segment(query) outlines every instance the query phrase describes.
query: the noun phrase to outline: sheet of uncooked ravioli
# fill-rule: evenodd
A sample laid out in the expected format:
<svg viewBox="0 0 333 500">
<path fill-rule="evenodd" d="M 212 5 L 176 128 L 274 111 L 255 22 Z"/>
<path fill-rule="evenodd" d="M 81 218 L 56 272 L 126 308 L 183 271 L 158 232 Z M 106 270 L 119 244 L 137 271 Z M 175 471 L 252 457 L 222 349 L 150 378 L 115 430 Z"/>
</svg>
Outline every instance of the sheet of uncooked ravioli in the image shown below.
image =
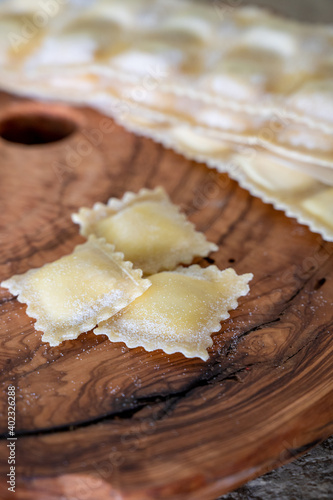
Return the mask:
<svg viewBox="0 0 333 500">
<path fill-rule="evenodd" d="M 207 241 L 203 233 L 196 231 L 194 227 L 171 201 L 163 188 L 159 187 L 152 190 L 142 189 L 138 194 L 127 192 L 121 200 L 112 197 L 106 205 L 101 203 L 96 203 L 92 209 L 84 208 L 72 216 L 73 221 L 80 225 L 80 233 L 86 237 L 92 234 L 98 237 L 103 237 L 110 243 L 114 244 L 116 249 L 124 254 L 126 260 L 130 260 L 136 268 L 140 268 L 147 275 L 163 270 L 175 269 L 179 263 L 190 264 L 195 256 L 205 257 L 211 252 L 219 249 L 216 245 Z"/>
<path fill-rule="evenodd" d="M 258 109 L 284 109 L 289 117 L 303 117 L 314 122 L 323 122 L 332 125 L 333 87 L 331 76 L 332 68 L 333 26 L 307 24 L 285 19 L 259 8 L 246 6 L 237 8 L 215 2 L 211 3 L 171 0 L 167 2 L 160 0 L 97 0 L 93 2 L 60 2 L 53 10 L 43 11 L 38 1 L 6 0 L 0 4 L 1 30 L 5 35 L 0 55 L 3 67 L 1 82 L 8 85 L 8 75 L 20 72 L 38 80 L 42 73 L 59 74 L 65 68 L 70 72 L 85 65 L 87 72 L 109 76 L 116 75 L 126 81 L 142 84 L 144 78 L 152 74 L 159 79 L 160 89 L 179 94 L 190 95 L 196 99 L 224 105 L 231 101 L 241 110 L 258 113 Z"/>
<path fill-rule="evenodd" d="M 140 297 L 112 318 L 99 324 L 94 333 L 107 335 L 112 342 L 123 342 L 129 347 L 143 347 L 148 351 L 160 349 L 167 353 L 181 352 L 187 357 L 199 357 L 204 360 L 208 359 L 209 355 L 206 349 L 213 344 L 211 334 L 220 330 L 220 321 L 229 318 L 229 311 L 235 309 L 238 305 L 237 300 L 248 293 L 249 289 L 248 282 L 253 278 L 252 274 L 237 275 L 233 269 L 228 269 L 221 271 L 215 266 L 210 266 L 204 269 L 195 264 L 187 268 L 180 267 L 173 271 L 159 273 L 149 276 L 152 286 Z"/>
<path fill-rule="evenodd" d="M 36 319 L 35 328 L 43 332 L 42 340 L 55 347 L 65 340 L 75 339 L 82 333 L 90 330 L 100 322 L 109 318 L 128 305 L 140 295 L 146 291 L 151 284 L 149 280 L 141 278 L 143 272 L 132 269 L 132 264 L 123 260 L 123 254 L 114 251 L 114 247 L 103 240 L 91 236 L 87 242 L 76 247 L 72 253 L 42 267 L 30 270 L 24 274 L 16 275 L 1 283 L 2 287 L 8 288 L 13 295 L 17 295 L 20 302 L 27 304 L 27 314 Z"/>
<path fill-rule="evenodd" d="M 130 109 L 143 108 L 153 115 L 163 114 L 171 121 L 175 123 L 184 123 L 190 126 L 209 130 L 222 140 L 232 141 L 236 144 L 247 144 L 253 146 L 258 146 L 281 155 L 302 161 L 311 162 L 321 166 L 333 167 L 333 127 L 325 130 L 311 124 L 299 123 L 286 118 L 282 111 L 278 114 L 267 113 L 248 114 L 241 110 L 235 110 L 225 107 L 218 107 L 214 104 L 209 104 L 184 96 L 176 96 L 172 94 L 155 91 L 140 92 L 135 86 L 118 82 L 114 79 L 104 88 L 96 83 L 94 86 L 96 95 L 96 89 L 100 88 L 100 96 L 104 93 L 109 97 L 117 99 Z"/>
</svg>

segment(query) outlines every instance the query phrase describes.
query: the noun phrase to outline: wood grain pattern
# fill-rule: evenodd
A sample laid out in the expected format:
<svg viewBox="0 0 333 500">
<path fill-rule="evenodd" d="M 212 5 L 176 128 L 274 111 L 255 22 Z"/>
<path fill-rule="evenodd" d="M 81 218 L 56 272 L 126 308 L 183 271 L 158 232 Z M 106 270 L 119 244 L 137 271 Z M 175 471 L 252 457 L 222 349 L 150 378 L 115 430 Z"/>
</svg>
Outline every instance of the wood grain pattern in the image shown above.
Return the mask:
<svg viewBox="0 0 333 500">
<path fill-rule="evenodd" d="M 169 356 L 160 351 L 150 352 L 110 343 L 105 336 L 94 336 L 91 332 L 53 348 L 43 344 L 24 308 L 6 290 L 0 289 L 1 432 L 5 435 L 7 428 L 7 388 L 10 383 L 16 386 L 17 408 L 17 498 L 26 500 L 95 499 L 213 499 L 251 478 L 290 460 L 329 435 L 333 430 L 332 306 L 333 290 L 332 245 L 259 200 L 252 197 L 227 177 L 188 160 L 146 139 L 134 136 L 92 110 L 47 104 L 39 104 L 0 94 L 0 124 L 18 114 L 34 115 L 37 129 L 41 114 L 52 122 L 52 115 L 71 120 L 76 124 L 76 131 L 61 141 L 37 145 L 23 145 L 0 140 L 0 174 L 1 196 L 0 225 L 0 280 L 52 261 L 68 253 L 83 240 L 69 215 L 79 208 L 143 187 L 164 186 L 174 202 L 180 205 L 199 229 L 221 247 L 212 257 L 221 269 L 232 265 L 238 273 L 254 272 L 251 290 L 214 337 L 209 360 L 187 359 L 180 354 Z M 0 447 L 1 499 L 12 498 L 6 484 L 8 450 L 4 439 Z"/>
</svg>

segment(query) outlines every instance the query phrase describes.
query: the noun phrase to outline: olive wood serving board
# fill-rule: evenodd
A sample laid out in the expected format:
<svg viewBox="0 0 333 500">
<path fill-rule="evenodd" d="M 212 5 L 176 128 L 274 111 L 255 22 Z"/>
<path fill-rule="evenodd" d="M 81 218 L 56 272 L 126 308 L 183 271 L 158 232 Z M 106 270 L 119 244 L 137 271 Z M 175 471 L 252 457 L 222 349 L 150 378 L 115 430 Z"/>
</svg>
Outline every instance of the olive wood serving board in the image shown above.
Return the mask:
<svg viewBox="0 0 333 500">
<path fill-rule="evenodd" d="M 174 202 L 182 207 L 196 227 L 219 245 L 219 251 L 200 263 L 207 266 L 213 260 L 220 269 L 232 266 L 239 273 L 253 272 L 250 294 L 240 299 L 239 306 L 214 336 L 209 360 L 189 359 L 180 354 L 167 355 L 161 351 L 146 352 L 141 348 L 131 349 L 90 332 L 53 348 L 41 342 L 41 333 L 34 330 L 34 321 L 25 314 L 26 308 L 4 289 L 0 289 L 1 429 L 4 438 L 0 444 L 1 499 L 14 498 L 7 488 L 7 387 L 11 384 L 16 387 L 16 498 L 27 500 L 91 499 L 96 500 L 213 499 L 250 479 L 291 460 L 331 434 L 333 429 L 333 309 L 333 246 L 272 207 L 251 196 L 230 179 L 143 138 L 131 134 L 102 115 L 88 108 L 74 108 L 61 104 L 39 103 L 1 93 L 0 100 L 0 174 L 1 197 L 0 220 L 0 279 L 38 267 L 71 252 L 76 245 L 84 241 L 69 216 L 79 208 L 144 187 L 164 186 Z"/>
</svg>

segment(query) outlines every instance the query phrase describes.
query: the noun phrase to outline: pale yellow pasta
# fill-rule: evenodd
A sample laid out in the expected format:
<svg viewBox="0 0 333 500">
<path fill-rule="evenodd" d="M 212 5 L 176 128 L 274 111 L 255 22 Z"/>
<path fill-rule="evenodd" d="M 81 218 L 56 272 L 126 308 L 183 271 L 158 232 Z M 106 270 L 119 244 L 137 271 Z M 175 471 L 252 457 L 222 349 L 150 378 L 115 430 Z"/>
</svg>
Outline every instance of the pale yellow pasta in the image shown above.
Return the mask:
<svg viewBox="0 0 333 500">
<path fill-rule="evenodd" d="M 126 259 L 132 262 L 146 274 L 153 274 L 161 270 L 174 269 L 180 263 L 190 264 L 194 256 L 205 256 L 218 248 L 215 244 L 208 242 L 202 233 L 195 231 L 194 227 L 170 200 L 164 189 L 159 187 L 153 190 L 143 189 L 137 194 L 127 192 L 122 199 L 111 198 L 106 205 L 97 202 L 92 209 L 83 208 L 76 214 L 72 216 L 73 221 L 80 225 L 80 231 L 83 236 L 94 234 L 98 237 L 104 237 L 109 242 L 115 245 L 116 250 L 124 253 Z"/>
<path fill-rule="evenodd" d="M 310 190 L 319 185 L 311 176 L 301 171 L 290 169 L 290 163 L 284 160 L 265 153 L 258 153 L 250 160 L 240 155 L 236 158 L 239 164 L 247 175 L 249 179 L 268 191 L 279 193 L 289 193 L 293 195 Z"/>
<path fill-rule="evenodd" d="M 162 272 L 149 277 L 152 285 L 147 291 L 126 308 L 113 317 L 99 324 L 94 333 L 107 335 L 112 342 L 123 342 L 129 347 L 135 347 L 142 346 L 148 351 L 160 349 L 169 354 L 181 351 L 186 357 L 199 357 L 204 360 L 208 360 L 207 348 L 213 344 L 211 334 L 220 330 L 220 321 L 229 318 L 229 311 L 236 308 L 238 298 L 247 294 L 249 290 L 248 282 L 253 278 L 252 274 L 237 275 L 233 269 L 227 269 L 221 272 L 215 265 L 204 269 L 195 264 L 187 268 L 180 267 L 171 272 Z"/>
<path fill-rule="evenodd" d="M 314 195 L 303 200 L 302 204 L 303 208 L 311 214 L 311 215 L 316 217 L 331 228 L 333 229 L 333 187 L 322 191 Z"/>
<path fill-rule="evenodd" d="M 17 295 L 20 302 L 27 304 L 27 314 L 37 320 L 34 328 L 43 332 L 42 340 L 53 346 L 59 345 L 62 341 L 76 338 L 82 333 L 90 330 L 100 322 L 107 319 L 129 304 L 146 290 L 150 285 L 150 280 L 140 278 L 143 272 L 132 269 L 132 264 L 123 260 L 123 254 L 114 252 L 114 247 L 103 240 L 91 236 L 87 242 L 76 247 L 70 255 L 65 256 L 54 262 L 35 269 L 30 270 L 24 274 L 16 275 L 1 283 L 2 287 L 8 288 L 13 295 Z"/>
</svg>

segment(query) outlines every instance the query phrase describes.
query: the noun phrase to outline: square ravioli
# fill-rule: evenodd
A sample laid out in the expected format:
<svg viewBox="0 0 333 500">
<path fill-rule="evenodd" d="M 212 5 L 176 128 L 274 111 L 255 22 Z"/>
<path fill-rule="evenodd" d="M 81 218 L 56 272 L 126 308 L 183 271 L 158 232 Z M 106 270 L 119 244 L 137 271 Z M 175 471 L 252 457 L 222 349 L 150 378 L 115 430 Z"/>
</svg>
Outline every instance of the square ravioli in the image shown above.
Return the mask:
<svg viewBox="0 0 333 500">
<path fill-rule="evenodd" d="M 147 291 L 128 306 L 110 319 L 103 322 L 94 330 L 94 334 L 106 334 L 111 341 L 124 343 L 131 348 L 142 346 L 148 351 L 160 349 L 169 354 L 180 352 L 187 357 L 199 357 L 206 362 L 209 356 L 207 350 L 212 344 L 211 333 L 220 331 L 220 321 L 229 318 L 229 311 L 238 307 L 237 299 L 247 294 L 249 290 L 248 282 L 253 278 L 252 274 L 237 275 L 235 271 L 231 268 L 221 271 L 214 265 L 203 269 L 196 264 L 186 268 L 179 267 L 174 271 L 167 271 L 155 274 L 149 278 L 152 285 Z"/>
<path fill-rule="evenodd" d="M 96 203 L 92 209 L 81 208 L 78 214 L 72 214 L 72 220 L 80 225 L 80 233 L 87 237 L 92 234 L 98 237 L 103 237 L 110 243 L 114 244 L 117 251 L 123 252 L 126 260 L 133 262 L 134 267 L 142 269 L 143 273 L 147 275 L 154 274 L 162 270 L 173 270 L 180 264 L 190 264 L 195 256 L 206 257 L 211 251 L 215 251 L 219 248 L 213 243 L 207 241 L 204 234 L 196 231 L 193 224 L 187 220 L 184 214 L 180 213 L 179 208 L 172 203 L 163 188 L 159 187 L 153 190 L 143 189 L 136 194 L 127 192 L 121 200 L 112 197 L 106 205 L 101 203 Z"/>
<path fill-rule="evenodd" d="M 37 320 L 34 328 L 43 332 L 42 340 L 53 346 L 58 346 L 63 340 L 75 339 L 82 333 L 90 330 L 100 322 L 109 318 L 128 305 L 145 291 L 151 284 L 149 280 L 142 278 L 142 270 L 132 270 L 132 264 L 123 260 L 123 254 L 114 251 L 114 246 L 106 243 L 104 239 L 97 239 L 92 235 L 87 242 L 76 247 L 72 253 L 42 267 L 30 270 L 23 274 L 14 276 L 0 284 L 4 287 L 8 288 L 11 293 L 18 296 L 19 302 L 28 304 L 27 314 Z"/>
</svg>

